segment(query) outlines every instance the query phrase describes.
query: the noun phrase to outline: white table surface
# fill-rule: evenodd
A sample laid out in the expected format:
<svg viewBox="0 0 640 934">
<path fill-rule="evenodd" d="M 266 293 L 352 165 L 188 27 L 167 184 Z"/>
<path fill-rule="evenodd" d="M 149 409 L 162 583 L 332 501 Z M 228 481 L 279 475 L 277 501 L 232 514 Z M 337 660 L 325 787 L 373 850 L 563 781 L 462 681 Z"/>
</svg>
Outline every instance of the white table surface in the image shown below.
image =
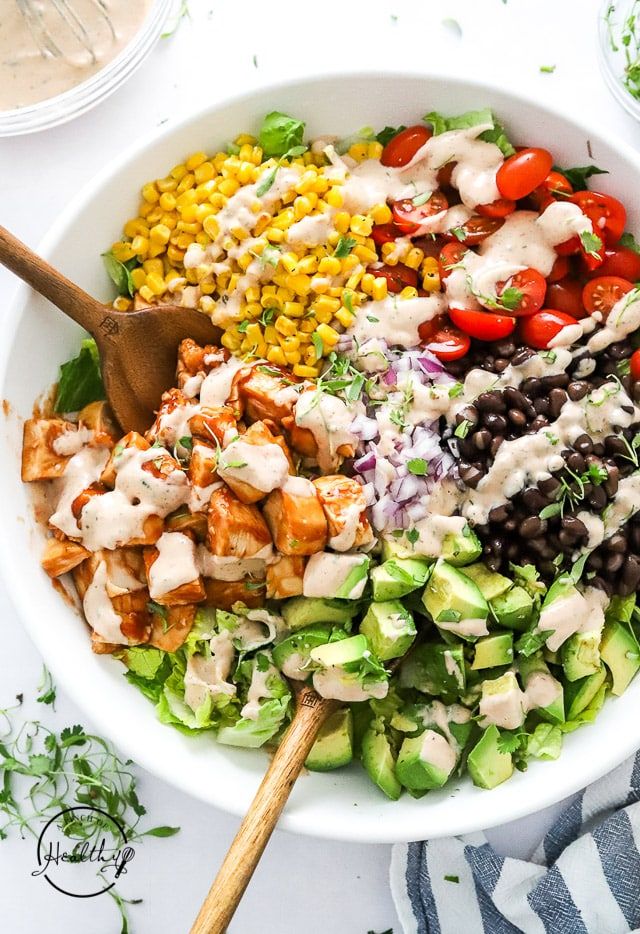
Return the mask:
<svg viewBox="0 0 640 934">
<path fill-rule="evenodd" d="M 116 96 L 79 120 L 45 133 L 0 142 L 0 222 L 34 246 L 76 190 L 127 145 L 160 124 L 236 92 L 294 76 L 372 67 L 449 67 L 453 73 L 484 77 L 555 103 L 561 102 L 582 117 L 640 146 L 640 128 L 613 102 L 601 78 L 596 51 L 596 21 L 600 0 L 350 0 L 325 0 L 321 3 L 191 0 L 191 20 L 185 20 L 174 38 L 162 40 L 147 62 Z M 362 934 L 399 928 L 388 886 L 389 847 L 343 844 L 276 833 L 230 929 L 235 934 L 327 934 Z M 186 931 L 238 825 L 237 819 L 205 806 L 140 770 L 140 795 L 154 824 L 181 825 L 181 834 L 168 840 L 150 840 L 140 848 L 122 890 L 125 895 L 144 898 L 144 904 L 131 910 L 134 934 L 172 934 Z M 18 934 L 46 930 L 47 934 L 111 934 L 120 930 L 113 904 L 106 896 L 85 901 L 64 897 L 30 874 L 34 861 L 34 846 L 15 835 L 0 845 L 0 880 L 1 930 Z M 0 706 L 6 706 L 17 692 L 33 693 L 42 663 L 20 625 L 0 585 L 1 652 L 0 657 Z M 489 837 L 501 853 L 528 857 L 554 816 L 557 807 L 491 831 Z M 88 719 L 58 692 L 56 723 L 59 727 Z M 4 305 L 14 285 L 9 275 L 0 270 L 0 298 Z M 542 66 L 557 66 L 554 74 L 541 74 Z M 449 22 L 450 17 L 459 23 L 463 35 Z M 438 102 L 424 101 L 425 111 Z"/>
</svg>

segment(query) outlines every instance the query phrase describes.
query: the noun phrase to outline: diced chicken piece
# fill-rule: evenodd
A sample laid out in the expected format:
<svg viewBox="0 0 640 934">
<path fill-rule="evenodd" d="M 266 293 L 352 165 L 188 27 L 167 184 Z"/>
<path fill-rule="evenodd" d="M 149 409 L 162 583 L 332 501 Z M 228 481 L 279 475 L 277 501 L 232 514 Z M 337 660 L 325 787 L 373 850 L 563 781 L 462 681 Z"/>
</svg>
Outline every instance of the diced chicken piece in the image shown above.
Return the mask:
<svg viewBox="0 0 640 934">
<path fill-rule="evenodd" d="M 181 342 L 178 352 L 177 375 L 178 386 L 188 398 L 194 397 L 199 391 L 202 379 L 210 372 L 228 359 L 230 355 L 228 350 L 211 345 L 201 346 L 191 339 L 187 338 Z"/>
<path fill-rule="evenodd" d="M 327 544 L 328 525 L 313 482 L 301 477 L 290 477 L 282 489 L 273 491 L 264 503 L 264 515 L 271 533 L 277 551 L 285 555 L 309 555 L 322 551 Z"/>
<path fill-rule="evenodd" d="M 291 415 L 282 419 L 282 426 L 287 433 L 291 447 L 298 453 L 305 457 L 314 458 L 318 455 L 318 445 L 312 432 L 308 429 L 298 426 L 295 421 L 295 416 Z"/>
<path fill-rule="evenodd" d="M 201 602 L 205 597 L 205 592 L 197 565 L 195 544 L 190 537 L 180 532 L 164 532 L 155 546 L 144 550 L 144 560 L 151 599 L 158 604 L 168 606 L 186 605 Z"/>
<path fill-rule="evenodd" d="M 116 423 L 108 403 L 104 401 L 96 401 L 84 407 L 78 414 L 78 423 L 95 433 L 91 445 L 101 445 L 112 448 L 116 442 L 121 433 Z"/>
<path fill-rule="evenodd" d="M 167 531 L 188 533 L 192 535 L 200 542 L 204 542 L 207 534 L 207 518 L 205 512 L 200 512 L 192 513 L 183 509 L 167 517 L 165 521 L 165 527 Z"/>
<path fill-rule="evenodd" d="M 116 551 L 98 551 L 72 570 L 73 579 L 82 602 L 86 619 L 93 631 L 92 639 L 94 646 L 99 642 L 111 644 L 126 645 L 143 644 L 148 641 L 151 631 L 151 615 L 148 608 L 149 594 L 145 584 L 144 563 L 141 551 L 129 548 L 123 548 Z"/>
<path fill-rule="evenodd" d="M 229 404 L 234 400 L 238 400 L 248 421 L 271 419 L 278 424 L 282 424 L 282 419 L 293 414 L 298 395 L 298 388 L 303 386 L 302 381 L 295 377 L 287 369 L 269 364 L 256 364 L 248 370 L 241 370 L 234 379 Z"/>
<path fill-rule="evenodd" d="M 199 487 L 204 488 L 219 480 L 217 472 L 217 449 L 215 445 L 206 442 L 199 439 L 194 439 L 189 465 L 187 472 L 190 480 L 193 485 Z"/>
<path fill-rule="evenodd" d="M 55 578 L 72 570 L 89 556 L 90 552 L 80 545 L 65 538 L 60 539 L 53 537 L 46 540 L 44 555 L 41 561 L 44 570 L 50 577 Z"/>
<path fill-rule="evenodd" d="M 205 579 L 206 605 L 230 611 L 236 602 L 241 602 L 250 608 L 257 608 L 264 605 L 265 597 L 265 590 L 263 586 L 259 586 L 260 582 L 249 579 L 240 581 L 225 581 L 209 578 Z"/>
<path fill-rule="evenodd" d="M 169 606 L 164 615 L 152 613 L 152 626 L 149 645 L 167 652 L 174 652 L 182 646 L 193 626 L 196 610 L 195 605 Z"/>
<path fill-rule="evenodd" d="M 284 441 L 273 434 L 265 423 L 261 421 L 252 424 L 246 432 L 227 445 L 220 456 L 218 464 L 218 473 L 243 503 L 249 504 L 257 502 L 265 497 L 269 492 L 280 487 L 292 471 L 290 458 Z"/>
<path fill-rule="evenodd" d="M 243 504 L 226 486 L 214 491 L 210 500 L 208 514 L 208 548 L 213 554 L 222 556 L 251 557 L 255 556 L 265 548 L 271 545 L 271 535 L 262 515 L 256 506 Z"/>
<path fill-rule="evenodd" d="M 370 544 L 374 538 L 372 530 L 366 514 L 366 502 L 362 486 L 354 479 L 340 475 L 329 475 L 317 478 L 313 481 L 328 523 L 329 534 L 328 545 L 336 551 L 344 551 Z"/>
<path fill-rule="evenodd" d="M 162 394 L 161 404 L 157 412 L 155 421 L 145 435 L 146 440 L 153 445 L 154 441 L 171 450 L 179 444 L 181 439 L 190 437 L 189 420 L 197 410 L 197 405 L 189 401 L 180 389 L 173 388 Z"/>
<path fill-rule="evenodd" d="M 222 445 L 238 434 L 237 420 L 231 407 L 225 406 L 216 408 L 202 407 L 199 412 L 193 415 L 189 420 L 189 429 L 194 438 L 205 442 L 214 445 Z"/>
<path fill-rule="evenodd" d="M 122 649 L 122 644 L 108 643 L 101 640 L 94 631 L 91 631 L 91 644 L 92 652 L 99 655 L 112 654 Z"/>
<path fill-rule="evenodd" d="M 267 565 L 266 576 L 266 595 L 268 599 L 283 599 L 303 594 L 303 577 L 305 565 L 305 558 L 301 556 L 280 556 L 274 563 Z"/>
<path fill-rule="evenodd" d="M 76 425 L 63 419 L 57 418 L 49 419 L 30 419 L 25 422 L 23 431 L 22 468 L 21 474 L 23 483 L 49 479 L 54 479 L 62 475 L 70 458 L 75 451 L 66 452 L 64 448 L 56 450 L 56 443 L 58 439 L 69 434 L 77 434 L 78 430 Z"/>
<path fill-rule="evenodd" d="M 148 608 L 149 594 L 147 590 L 142 590 L 132 593 L 123 594 L 110 598 L 114 611 L 121 617 L 120 628 L 124 643 L 129 645 L 142 644 L 148 642 L 152 630 L 151 615 Z"/>
<path fill-rule="evenodd" d="M 102 473 L 100 479 L 103 484 L 108 487 L 113 488 L 115 484 L 117 472 L 116 467 L 116 460 L 123 451 L 129 448 L 134 447 L 140 450 L 148 450 L 151 445 L 143 436 L 133 430 L 127 434 L 116 444 Z"/>
</svg>

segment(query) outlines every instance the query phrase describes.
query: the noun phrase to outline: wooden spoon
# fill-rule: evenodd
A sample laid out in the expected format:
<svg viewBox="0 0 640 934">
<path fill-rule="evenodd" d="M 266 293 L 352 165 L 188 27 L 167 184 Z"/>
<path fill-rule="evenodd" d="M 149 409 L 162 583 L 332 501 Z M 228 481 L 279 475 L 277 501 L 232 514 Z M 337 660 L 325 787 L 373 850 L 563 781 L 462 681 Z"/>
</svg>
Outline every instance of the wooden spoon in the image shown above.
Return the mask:
<svg viewBox="0 0 640 934">
<path fill-rule="evenodd" d="M 297 703 L 294 717 L 283 738 L 231 845 L 191 929 L 191 934 L 224 934 L 238 906 L 264 851 L 319 731 L 328 718 L 340 705 L 338 701 L 322 698 L 308 685 L 297 692 Z"/>
<path fill-rule="evenodd" d="M 157 305 L 132 312 L 119 312 L 97 301 L 51 266 L 5 229 L 0 226 L 0 262 L 89 332 L 95 338 L 100 354 L 102 374 L 108 402 L 123 431 L 134 430 L 144 434 L 152 422 L 163 392 L 174 385 L 178 345 L 183 338 L 191 337 L 199 344 L 216 343 L 221 333 L 201 311 L 174 305 Z"/>
</svg>

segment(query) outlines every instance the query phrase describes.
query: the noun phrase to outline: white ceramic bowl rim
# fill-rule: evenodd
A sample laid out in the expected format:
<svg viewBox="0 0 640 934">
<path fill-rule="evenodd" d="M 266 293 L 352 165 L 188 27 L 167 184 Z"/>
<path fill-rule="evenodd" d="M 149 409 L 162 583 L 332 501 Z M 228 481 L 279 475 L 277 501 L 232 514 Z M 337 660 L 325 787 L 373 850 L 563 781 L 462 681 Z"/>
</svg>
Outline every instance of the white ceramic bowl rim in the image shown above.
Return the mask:
<svg viewBox="0 0 640 934">
<path fill-rule="evenodd" d="M 607 702 L 600 716 L 607 726 L 588 726 L 577 732 L 600 736 L 599 749 L 576 755 L 566 748 L 557 762 L 533 763 L 527 773 L 516 773 L 510 781 L 490 792 L 464 787 L 465 802 L 456 799 L 458 787 L 434 793 L 419 801 L 388 802 L 374 789 L 380 800 L 369 797 L 361 819 L 351 786 L 364 789 L 357 781 L 347 786 L 347 803 L 336 772 L 301 778 L 279 826 L 283 829 L 320 837 L 368 842 L 395 842 L 472 832 L 516 819 L 552 804 L 587 785 L 618 765 L 640 745 L 640 722 L 627 714 L 622 732 L 611 705 L 622 705 L 623 698 Z M 40 243 L 39 252 L 47 258 L 77 219 L 89 216 L 85 209 L 108 181 L 114 179 L 134 158 L 207 116 L 214 125 L 216 112 L 231 106 L 246 105 L 266 94 L 276 107 L 280 95 L 299 87 L 308 88 L 311 95 L 326 82 L 360 82 L 374 90 L 385 82 L 414 82 L 417 93 L 420 81 L 437 93 L 438 84 L 486 99 L 503 98 L 515 108 L 532 108 L 540 115 L 563 121 L 573 132 L 598 141 L 631 166 L 640 181 L 640 157 L 624 142 L 604 138 L 580 121 L 566 117 L 561 108 L 544 105 L 525 95 L 508 93 L 497 86 L 440 73 L 371 71 L 316 76 L 277 84 L 231 98 L 148 135 L 100 172 L 69 204 Z M 123 752 L 151 772 L 211 804 L 235 814 L 244 814 L 267 759 L 249 750 L 235 776 L 250 772 L 250 787 L 237 792 L 229 778 L 219 784 L 209 768 L 206 788 L 198 775 L 162 758 L 159 752 L 128 729 L 125 716 L 115 720 L 104 705 L 83 693 L 88 686 L 66 669 L 64 657 L 54 652 L 35 623 L 43 608 L 33 607 L 19 584 L 19 561 L 15 556 L 10 533 L 0 537 L 0 564 L 5 586 L 20 617 L 58 682 L 105 736 L 109 736 Z M 31 294 L 25 285 L 21 285 L 3 317 L 0 348 L 0 377 L 4 397 L 8 397 L 7 377 L 15 338 Z M 208 766 L 199 738 L 186 738 L 178 734 L 174 746 L 189 762 Z M 0 497 L 0 514 L 15 527 L 16 517 L 5 497 Z M 153 708 L 132 686 L 124 685 L 131 693 L 131 702 L 146 703 L 152 716 Z M 322 808 L 324 796 L 330 803 L 333 783 L 340 789 L 333 806 Z M 243 752 L 217 746 L 230 756 Z M 566 768 L 570 761 L 579 762 L 580 768 Z M 53 588 L 51 600 L 61 601 Z M 314 787 L 312 796 L 305 791 L 305 786 Z M 568 747 L 577 734 L 566 737 Z M 237 762 L 229 766 L 231 778 Z M 88 655 L 90 646 L 83 631 Z M 183 741 L 194 746 L 177 746 Z M 37 573 L 35 555 L 33 573 Z"/>
</svg>

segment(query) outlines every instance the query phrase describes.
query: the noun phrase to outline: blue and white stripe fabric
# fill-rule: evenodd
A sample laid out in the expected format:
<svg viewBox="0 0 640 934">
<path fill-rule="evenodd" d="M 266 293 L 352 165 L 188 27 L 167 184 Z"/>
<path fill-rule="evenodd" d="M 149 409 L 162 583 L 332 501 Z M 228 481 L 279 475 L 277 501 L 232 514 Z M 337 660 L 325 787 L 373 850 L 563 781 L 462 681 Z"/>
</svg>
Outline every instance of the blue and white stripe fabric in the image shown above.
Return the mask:
<svg viewBox="0 0 640 934">
<path fill-rule="evenodd" d="M 530 861 L 498 856 L 482 833 L 394 846 L 391 867 L 391 887 L 404 934 L 609 934 L 638 931 L 640 927 L 640 751 L 635 756 L 578 795 L 551 828 Z"/>
</svg>

